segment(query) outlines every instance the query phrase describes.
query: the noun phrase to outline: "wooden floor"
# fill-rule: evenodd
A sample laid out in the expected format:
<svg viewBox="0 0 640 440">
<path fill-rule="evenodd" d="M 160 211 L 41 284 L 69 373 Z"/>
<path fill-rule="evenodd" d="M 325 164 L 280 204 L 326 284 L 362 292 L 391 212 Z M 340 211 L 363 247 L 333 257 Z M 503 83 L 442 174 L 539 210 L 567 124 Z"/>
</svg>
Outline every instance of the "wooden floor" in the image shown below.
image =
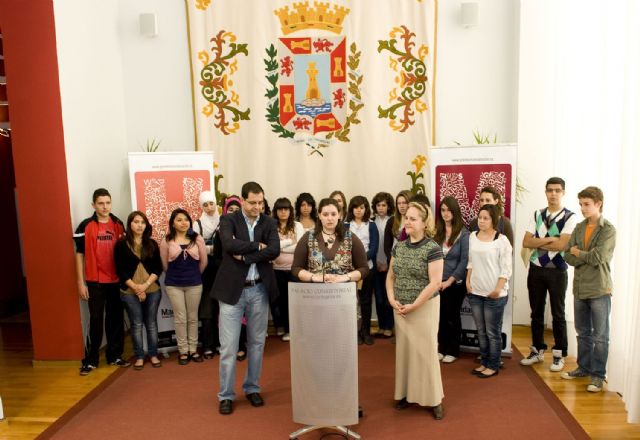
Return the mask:
<svg viewBox="0 0 640 440">
<path fill-rule="evenodd" d="M 25 440 L 34 438 L 112 373 L 117 368 L 102 366 L 84 378 L 78 375 L 79 362 L 67 362 L 32 365 L 31 341 L 28 324 L 13 323 L 9 324 L 0 324 L 0 395 L 3 404 L 5 420 L 0 423 L 0 440 Z M 583 380 L 568 381 L 560 379 L 559 374 L 550 372 L 548 368 L 550 360 L 545 360 L 545 364 L 537 364 L 533 367 L 589 434 L 594 439 L 618 440 L 623 439 L 640 439 L 640 424 L 627 424 L 624 405 L 617 393 L 609 392 L 594 394 L 585 391 L 587 382 Z M 513 330 L 513 342 L 520 351 L 527 354 L 530 341 L 529 327 L 515 326 Z M 575 359 L 570 359 L 565 369 L 575 368 Z"/>
</svg>

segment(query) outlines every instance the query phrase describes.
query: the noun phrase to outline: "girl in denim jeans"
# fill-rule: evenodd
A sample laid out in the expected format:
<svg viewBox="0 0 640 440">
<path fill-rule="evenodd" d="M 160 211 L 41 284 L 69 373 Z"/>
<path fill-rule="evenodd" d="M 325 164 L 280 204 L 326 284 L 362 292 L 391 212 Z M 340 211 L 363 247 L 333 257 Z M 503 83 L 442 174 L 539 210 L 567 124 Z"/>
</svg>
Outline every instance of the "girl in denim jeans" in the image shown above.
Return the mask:
<svg viewBox="0 0 640 440">
<path fill-rule="evenodd" d="M 483 205 L 480 210 L 478 217 L 478 231 L 470 233 L 466 284 L 473 317 L 476 325 L 482 364 L 471 372 L 480 378 L 488 378 L 497 375 L 499 371 L 502 342 L 501 329 L 504 310 L 508 300 L 508 282 L 512 272 L 512 247 L 507 237 L 497 231 L 500 214 L 498 207 L 494 205 Z"/>
</svg>

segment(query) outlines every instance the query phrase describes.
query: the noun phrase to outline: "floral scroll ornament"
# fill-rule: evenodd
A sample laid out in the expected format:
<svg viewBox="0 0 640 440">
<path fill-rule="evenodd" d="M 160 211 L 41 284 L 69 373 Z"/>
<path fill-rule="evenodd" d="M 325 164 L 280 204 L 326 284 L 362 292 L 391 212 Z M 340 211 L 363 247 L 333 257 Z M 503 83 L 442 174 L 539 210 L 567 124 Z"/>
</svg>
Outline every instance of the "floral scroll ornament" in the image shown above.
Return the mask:
<svg viewBox="0 0 640 440">
<path fill-rule="evenodd" d="M 346 122 L 341 130 L 334 132 L 329 132 L 326 137 L 329 139 L 333 137 L 343 142 L 349 142 L 350 140 L 348 136 L 350 131 L 350 126 L 360 124 L 361 121 L 357 118 L 359 111 L 365 106 L 362 102 L 362 97 L 360 87 L 364 78 L 358 69 L 360 62 L 361 52 L 357 50 L 356 44 L 352 43 L 350 47 L 350 54 L 347 64 L 350 70 L 348 76 L 349 78 L 348 89 L 351 95 L 349 102 L 349 111 Z"/>
<path fill-rule="evenodd" d="M 428 107 L 422 98 L 427 88 L 426 66 L 424 61 L 429 51 L 427 45 L 421 45 L 416 56 L 412 51 L 416 45 L 412 40 L 416 35 L 403 25 L 392 29 L 389 40 L 379 40 L 378 50 L 379 54 L 385 49 L 392 54 L 389 59 L 391 69 L 397 73 L 395 80 L 397 85 L 389 93 L 390 106 L 386 108 L 378 105 L 379 119 L 388 118 L 390 127 L 395 131 L 404 132 L 415 123 L 415 111 L 424 112 Z M 403 42 L 403 48 L 399 50 L 396 46 L 398 34 Z"/>
<path fill-rule="evenodd" d="M 211 0 L 196 0 L 195 5 L 196 9 L 198 9 L 204 11 L 208 8 L 211 3 Z"/>
<path fill-rule="evenodd" d="M 207 51 L 198 52 L 198 58 L 205 65 L 200 73 L 201 80 L 199 84 L 202 86 L 201 93 L 208 104 L 203 107 L 202 112 L 207 118 L 213 116 L 216 121 L 213 125 L 225 135 L 234 134 L 240 127 L 239 120 L 249 120 L 250 109 L 240 110 L 239 95 L 232 89 L 233 83 L 231 77 L 238 69 L 236 55 L 241 54 L 248 55 L 247 44 L 239 44 L 235 42 L 237 38 L 233 33 L 222 30 L 210 41 L 214 44 L 211 50 L 213 61 Z"/>
<path fill-rule="evenodd" d="M 422 170 L 427 161 L 426 157 L 423 155 L 417 155 L 411 163 L 415 168 L 415 172 L 411 171 L 407 171 L 406 175 L 410 176 L 412 182 L 411 186 L 410 191 L 415 194 L 426 194 L 425 185 L 422 183 L 418 183 L 418 179 L 424 179 L 424 175 L 422 172 Z"/>
<path fill-rule="evenodd" d="M 215 192 L 216 202 L 219 208 L 221 207 L 222 195 L 219 189 L 220 185 L 220 179 L 221 181 L 224 177 L 224 176 L 218 172 L 219 167 L 218 163 L 214 161 L 213 165 L 215 178 L 214 176 L 214 190 Z"/>
</svg>

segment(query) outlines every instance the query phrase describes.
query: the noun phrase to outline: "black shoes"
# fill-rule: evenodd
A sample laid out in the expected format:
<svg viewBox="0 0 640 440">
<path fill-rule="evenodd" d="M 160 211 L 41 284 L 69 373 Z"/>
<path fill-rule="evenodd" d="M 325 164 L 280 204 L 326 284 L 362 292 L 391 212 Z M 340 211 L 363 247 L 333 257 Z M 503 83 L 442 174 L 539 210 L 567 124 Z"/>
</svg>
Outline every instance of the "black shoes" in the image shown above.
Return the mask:
<svg viewBox="0 0 640 440">
<path fill-rule="evenodd" d="M 260 394 L 256 392 L 257 393 L 251 393 L 246 395 L 247 400 L 249 400 L 250 404 L 255 407 L 260 407 L 264 405 L 264 401 Z"/>
<path fill-rule="evenodd" d="M 180 354 L 178 357 L 178 361 L 179 365 L 186 365 L 189 363 L 190 359 L 189 355 L 187 354 Z"/>
<path fill-rule="evenodd" d="M 432 408 L 433 412 L 433 415 L 434 419 L 439 420 L 441 420 L 442 419 L 444 415 L 444 411 L 442 403 Z"/>
<path fill-rule="evenodd" d="M 223 415 L 228 415 L 232 413 L 233 411 L 233 404 L 232 400 L 227 399 L 225 400 L 220 401 L 219 406 L 219 413 Z"/>
<path fill-rule="evenodd" d="M 364 344 L 368 345 L 372 345 L 374 344 L 374 340 L 370 334 L 364 334 L 362 337 Z"/>
<path fill-rule="evenodd" d="M 120 358 L 117 358 L 117 359 L 111 362 L 109 362 L 109 365 L 116 366 L 123 368 L 127 368 L 127 367 L 131 366 L 131 363 L 127 361 Z"/>
<path fill-rule="evenodd" d="M 398 410 L 402 410 L 408 408 L 410 405 L 406 398 L 402 398 L 402 399 L 396 402 L 395 405 L 395 409 Z"/>
<path fill-rule="evenodd" d="M 237 354 L 236 359 L 237 357 L 237 361 L 243 361 L 247 358 L 247 354 L 246 351 L 239 351 Z"/>
<path fill-rule="evenodd" d="M 198 363 L 203 362 L 204 359 L 203 358 L 199 353 L 195 352 L 194 353 L 190 353 L 189 356 L 192 361 Z"/>
</svg>

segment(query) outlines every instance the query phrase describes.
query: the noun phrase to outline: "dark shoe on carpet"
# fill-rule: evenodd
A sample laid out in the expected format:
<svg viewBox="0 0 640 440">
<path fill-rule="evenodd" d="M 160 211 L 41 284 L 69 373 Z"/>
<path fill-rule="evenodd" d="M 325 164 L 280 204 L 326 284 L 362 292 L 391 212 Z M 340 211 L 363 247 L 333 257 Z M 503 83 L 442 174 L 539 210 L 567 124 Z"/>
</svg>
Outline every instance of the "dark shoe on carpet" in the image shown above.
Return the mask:
<svg viewBox="0 0 640 440">
<path fill-rule="evenodd" d="M 131 363 L 120 358 L 117 358 L 115 361 L 109 362 L 109 365 L 116 366 L 123 368 L 127 368 L 127 367 L 131 366 Z"/>
<path fill-rule="evenodd" d="M 484 379 L 489 378 L 495 376 L 499 374 L 499 370 L 495 370 L 491 373 L 488 374 L 484 373 L 484 372 L 486 369 L 482 372 L 477 374 L 478 379 L 479 378 Z"/>
<path fill-rule="evenodd" d="M 152 359 L 150 362 L 153 368 L 158 368 L 162 367 L 162 362 L 159 360 L 158 360 L 155 362 L 154 363 Z"/>
<path fill-rule="evenodd" d="M 220 401 L 219 406 L 219 413 L 223 415 L 228 415 L 232 413 L 233 411 L 233 401 L 228 399 Z"/>
<path fill-rule="evenodd" d="M 264 405 L 264 401 L 262 397 L 261 397 L 259 393 L 251 393 L 246 395 L 247 401 L 248 399 L 252 406 L 256 407 L 260 407 Z"/>
<path fill-rule="evenodd" d="M 89 364 L 85 364 L 80 367 L 80 372 L 78 373 L 82 376 L 85 376 L 89 374 L 95 369 L 96 369 L 96 366 Z"/>
<path fill-rule="evenodd" d="M 205 350 L 203 354 L 204 359 L 208 359 L 207 360 L 211 359 L 215 356 L 215 352 L 211 350 Z"/>
<path fill-rule="evenodd" d="M 433 412 L 433 415 L 434 419 L 439 420 L 441 420 L 442 419 L 444 415 L 444 411 L 442 403 L 432 408 Z"/>
<path fill-rule="evenodd" d="M 138 360 L 134 363 L 133 368 L 134 370 L 139 371 L 143 369 L 144 367 L 144 360 L 140 359 L 141 360 Z"/>
<path fill-rule="evenodd" d="M 408 408 L 410 405 L 406 398 L 402 398 L 402 399 L 397 401 L 394 406 L 396 410 L 402 410 Z"/>
<path fill-rule="evenodd" d="M 359 332 L 358 331 L 357 337 L 357 341 L 358 345 L 362 345 L 364 342 L 364 340 L 362 334 Z"/>
<path fill-rule="evenodd" d="M 178 363 L 181 365 L 186 365 L 188 364 L 190 360 L 189 355 L 185 354 L 181 354 L 178 358 Z"/>
<path fill-rule="evenodd" d="M 480 370 L 479 370 L 476 368 L 475 368 L 471 370 L 471 374 L 474 375 L 479 375 L 483 373 L 481 373 L 484 369 L 484 368 Z"/>
<path fill-rule="evenodd" d="M 374 339 L 368 334 L 364 334 L 362 338 L 365 345 L 373 345 L 374 343 Z"/>
<path fill-rule="evenodd" d="M 244 361 L 246 359 L 247 355 L 248 354 L 244 351 L 239 351 L 237 354 L 236 359 L 237 357 L 237 361 Z"/>
<path fill-rule="evenodd" d="M 204 359 L 203 358 L 199 353 L 196 352 L 194 353 L 189 354 L 190 359 L 194 362 L 199 363 L 203 362 Z"/>
</svg>

